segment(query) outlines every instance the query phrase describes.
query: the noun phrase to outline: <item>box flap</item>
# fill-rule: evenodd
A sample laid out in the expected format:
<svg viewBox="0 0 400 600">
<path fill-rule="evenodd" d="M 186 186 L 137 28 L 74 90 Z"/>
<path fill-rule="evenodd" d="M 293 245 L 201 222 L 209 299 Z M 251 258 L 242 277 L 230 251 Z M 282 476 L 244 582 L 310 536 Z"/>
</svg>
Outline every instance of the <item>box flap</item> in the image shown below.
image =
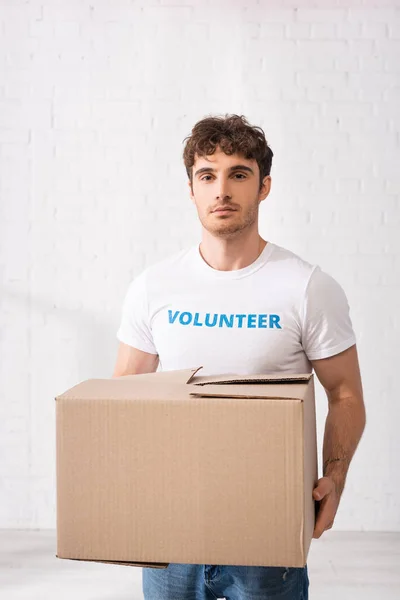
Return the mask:
<svg viewBox="0 0 400 600">
<path fill-rule="evenodd" d="M 190 384 L 194 376 L 202 367 L 194 369 L 189 369 L 132 375 L 103 379 L 91 379 L 83 381 L 69 389 L 55 398 L 56 401 L 67 399 L 70 400 L 100 400 L 104 399 L 115 400 L 130 400 L 165 399 L 182 398 L 187 397 L 188 389 L 185 384 Z"/>
<path fill-rule="evenodd" d="M 152 382 L 182 383 L 191 383 L 193 378 L 199 370 L 204 367 L 201 366 L 194 369 L 188 369 L 168 371 L 160 371 L 152 373 L 140 374 L 132 374 L 119 377 L 117 379 L 127 380 L 132 379 L 138 382 L 147 382 L 154 383 Z"/>
<path fill-rule="evenodd" d="M 141 402 L 150 401 L 157 401 L 162 402 L 167 400 L 178 401 L 189 398 L 188 391 L 192 389 L 184 383 L 170 383 L 166 384 L 165 380 L 155 379 L 151 381 L 143 380 L 139 377 L 134 380 L 130 380 L 124 377 L 108 379 L 92 379 L 84 381 L 56 397 L 56 401 L 60 402 L 63 401 L 95 402 L 108 401 L 118 402 L 133 401 Z"/>
<path fill-rule="evenodd" d="M 275 373 L 271 374 L 257 374 L 253 376 L 233 375 L 205 377 L 192 377 L 192 385 L 198 386 L 198 390 L 191 390 L 190 395 L 196 397 L 217 397 L 242 398 L 249 399 L 254 398 L 303 400 L 307 389 L 307 385 L 312 377 L 312 373 L 306 374 L 296 374 Z"/>
<path fill-rule="evenodd" d="M 303 374 L 296 374 L 278 373 L 250 375 L 229 375 L 231 374 L 215 376 L 196 376 L 197 369 L 190 382 L 196 385 L 221 384 L 234 384 L 243 383 L 248 384 L 259 383 L 263 384 L 274 383 L 297 383 L 301 382 L 308 383 L 313 373 Z"/>
<path fill-rule="evenodd" d="M 296 385 L 292 384 L 289 386 L 279 384 L 275 385 L 264 386 L 257 384 L 240 384 L 236 385 L 210 384 L 211 385 L 199 387 L 198 391 L 191 391 L 189 396 L 196 397 L 208 397 L 231 398 L 260 399 L 278 399 L 297 400 L 302 401 L 304 397 L 307 386 L 300 384 Z"/>
</svg>

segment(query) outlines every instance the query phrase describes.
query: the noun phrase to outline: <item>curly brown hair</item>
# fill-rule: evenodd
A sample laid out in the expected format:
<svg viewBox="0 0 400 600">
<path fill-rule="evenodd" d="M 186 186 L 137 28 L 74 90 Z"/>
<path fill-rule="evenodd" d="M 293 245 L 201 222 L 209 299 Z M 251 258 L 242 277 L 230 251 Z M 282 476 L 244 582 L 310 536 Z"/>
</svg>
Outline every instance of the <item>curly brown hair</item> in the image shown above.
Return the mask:
<svg viewBox="0 0 400 600">
<path fill-rule="evenodd" d="M 218 147 L 228 155 L 236 153 L 241 155 L 248 159 L 255 159 L 259 167 L 260 177 L 259 189 L 261 189 L 264 177 L 270 174 L 273 153 L 267 142 L 262 128 L 250 125 L 245 117 L 234 114 L 230 115 L 226 114 L 223 116 L 209 116 L 197 122 L 192 129 L 191 136 L 186 137 L 183 141 L 188 140 L 183 150 L 183 158 L 187 174 L 193 190 L 193 175 L 192 168 L 194 164 L 196 155 L 199 157 L 213 154 Z"/>
</svg>

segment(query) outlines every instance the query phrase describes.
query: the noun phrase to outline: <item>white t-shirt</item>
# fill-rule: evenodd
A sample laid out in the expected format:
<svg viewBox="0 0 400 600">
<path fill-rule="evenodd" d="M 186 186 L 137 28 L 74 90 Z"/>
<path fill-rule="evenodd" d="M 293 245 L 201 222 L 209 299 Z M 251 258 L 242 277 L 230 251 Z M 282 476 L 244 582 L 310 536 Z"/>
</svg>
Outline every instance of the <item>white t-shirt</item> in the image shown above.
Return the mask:
<svg viewBox="0 0 400 600">
<path fill-rule="evenodd" d="M 198 245 L 178 253 L 144 270 L 129 286 L 123 306 L 121 323 L 116 336 L 120 341 L 145 352 L 159 355 L 161 371 L 202 367 L 202 375 L 229 373 L 248 374 L 276 372 L 307 373 L 312 371 L 310 360 L 326 358 L 343 351 L 356 343 L 349 312 L 349 305 L 342 287 L 317 265 L 312 265 L 293 253 L 269 241 L 261 254 L 251 265 L 238 270 L 220 271 L 209 266 L 201 256 Z"/>
</svg>

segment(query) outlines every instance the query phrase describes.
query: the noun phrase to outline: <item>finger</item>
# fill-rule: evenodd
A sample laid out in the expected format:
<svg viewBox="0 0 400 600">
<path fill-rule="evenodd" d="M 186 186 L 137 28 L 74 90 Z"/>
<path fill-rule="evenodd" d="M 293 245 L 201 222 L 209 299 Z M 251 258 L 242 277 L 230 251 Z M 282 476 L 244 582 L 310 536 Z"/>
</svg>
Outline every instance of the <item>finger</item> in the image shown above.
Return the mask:
<svg viewBox="0 0 400 600">
<path fill-rule="evenodd" d="M 332 529 L 333 525 L 333 523 L 330 523 L 328 526 L 323 529 L 324 528 L 315 528 L 314 532 L 313 533 L 313 538 L 319 539 L 321 536 L 324 532 L 329 530 Z"/>
<path fill-rule="evenodd" d="M 328 478 L 324 477 L 319 480 L 317 485 L 314 489 L 313 491 L 313 495 L 314 499 L 319 500 L 323 499 L 324 497 L 332 491 L 333 487 L 332 481 Z"/>
<path fill-rule="evenodd" d="M 330 526 L 332 525 L 336 515 L 336 510 L 332 507 L 324 506 L 317 515 L 317 518 L 315 524 L 315 531 L 316 533 L 320 532 L 321 533 Z"/>
<path fill-rule="evenodd" d="M 329 497 L 321 502 L 319 512 L 318 512 L 314 530 L 313 537 L 319 538 L 326 529 L 333 525 L 333 523 L 336 511 L 335 505 L 329 502 Z"/>
<path fill-rule="evenodd" d="M 325 529 L 323 520 L 321 519 L 323 518 L 318 518 L 316 522 L 313 534 L 313 538 L 318 538 L 321 536 Z"/>
</svg>

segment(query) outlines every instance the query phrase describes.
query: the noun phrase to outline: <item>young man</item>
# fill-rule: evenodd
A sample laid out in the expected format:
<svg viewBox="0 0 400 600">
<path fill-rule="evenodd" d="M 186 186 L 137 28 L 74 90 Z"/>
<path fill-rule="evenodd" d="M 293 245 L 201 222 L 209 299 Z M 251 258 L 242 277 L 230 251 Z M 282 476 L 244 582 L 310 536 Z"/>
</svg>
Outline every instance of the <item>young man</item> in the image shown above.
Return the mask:
<svg viewBox="0 0 400 600">
<path fill-rule="evenodd" d="M 190 196 L 196 207 L 202 226 L 202 242 L 146 269 L 130 284 L 124 303 L 121 323 L 117 336 L 120 342 L 114 376 L 156 371 L 159 363 L 163 370 L 184 369 L 204 365 L 203 374 L 283 372 L 298 373 L 315 372 L 326 391 L 329 405 L 323 448 L 323 475 L 313 492 L 315 500 L 320 502 L 314 534 L 316 538 L 332 526 L 344 486 L 349 465 L 365 426 L 365 409 L 355 339 L 345 293 L 333 278 L 288 250 L 261 238 L 258 231 L 259 204 L 268 196 L 271 186 L 270 172 L 273 154 L 260 127 L 251 127 L 243 116 L 233 115 L 222 117 L 207 117 L 196 124 L 185 146 L 183 157 L 189 180 Z M 224 597 L 228 600 L 259 600 L 272 597 L 276 600 L 304 600 L 308 598 L 308 568 L 170 564 L 167 569 L 143 568 L 143 591 L 145 600 L 209 600 Z"/>
</svg>

